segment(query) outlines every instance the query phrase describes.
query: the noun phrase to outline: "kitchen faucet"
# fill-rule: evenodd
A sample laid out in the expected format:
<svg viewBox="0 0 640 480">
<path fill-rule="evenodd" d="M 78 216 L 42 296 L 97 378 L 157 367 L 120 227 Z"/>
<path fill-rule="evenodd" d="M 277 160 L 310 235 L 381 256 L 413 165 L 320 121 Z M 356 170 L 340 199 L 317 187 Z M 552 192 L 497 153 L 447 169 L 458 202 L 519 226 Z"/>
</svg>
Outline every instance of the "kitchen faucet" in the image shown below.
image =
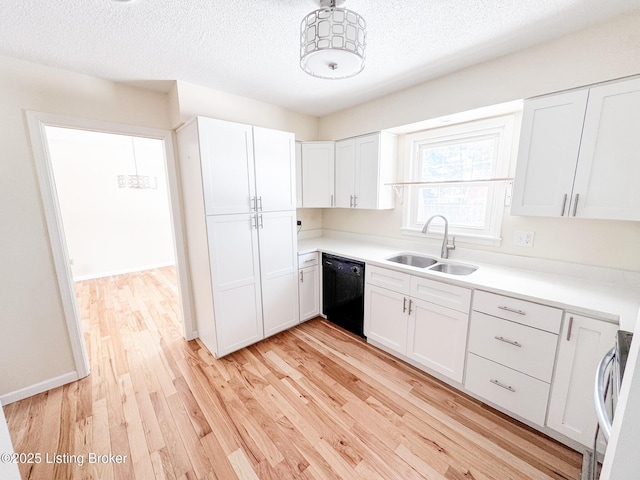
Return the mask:
<svg viewBox="0 0 640 480">
<path fill-rule="evenodd" d="M 422 229 L 422 233 L 426 235 L 429 225 L 434 218 L 439 217 L 443 219 L 444 223 L 444 230 L 443 241 L 441 251 L 441 258 L 446 259 L 448 258 L 448 251 L 455 249 L 455 237 L 452 237 L 452 242 L 450 245 L 448 242 L 448 222 L 446 218 L 442 215 L 437 214 L 429 218 L 425 223 Z"/>
</svg>

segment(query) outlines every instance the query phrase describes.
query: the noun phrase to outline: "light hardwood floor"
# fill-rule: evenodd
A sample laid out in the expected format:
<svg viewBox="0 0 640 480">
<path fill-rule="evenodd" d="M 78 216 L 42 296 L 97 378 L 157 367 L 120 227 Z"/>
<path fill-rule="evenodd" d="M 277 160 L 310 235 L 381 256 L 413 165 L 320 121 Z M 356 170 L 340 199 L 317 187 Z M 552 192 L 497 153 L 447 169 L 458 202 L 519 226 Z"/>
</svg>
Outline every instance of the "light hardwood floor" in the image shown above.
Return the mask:
<svg viewBox="0 0 640 480">
<path fill-rule="evenodd" d="M 578 479 L 582 456 L 468 397 L 318 318 L 216 361 L 198 341 L 184 342 L 179 331 L 175 273 L 171 267 L 138 273 L 80 282 L 76 286 L 92 368 L 90 377 L 4 407 L 16 452 L 37 452 L 43 455 L 43 463 L 20 466 L 23 479 L 293 479 L 513 479 Z M 90 453 L 127 456 L 123 463 L 88 463 Z M 70 455 L 60 463 L 45 463 L 45 455 Z"/>
</svg>

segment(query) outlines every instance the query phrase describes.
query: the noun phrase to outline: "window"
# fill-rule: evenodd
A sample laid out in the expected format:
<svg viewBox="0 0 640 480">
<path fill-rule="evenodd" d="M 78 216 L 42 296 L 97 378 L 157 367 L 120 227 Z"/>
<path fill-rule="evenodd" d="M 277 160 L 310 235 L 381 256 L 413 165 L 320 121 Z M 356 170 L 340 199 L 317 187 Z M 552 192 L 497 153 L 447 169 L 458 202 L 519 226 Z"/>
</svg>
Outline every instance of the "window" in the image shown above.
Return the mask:
<svg viewBox="0 0 640 480">
<path fill-rule="evenodd" d="M 419 183 L 430 182 L 438 184 L 426 185 L 415 185 L 408 187 L 404 205 L 403 233 L 414 234 L 420 232 L 427 219 L 436 214 L 444 215 L 449 223 L 450 234 L 472 241 L 494 244 L 499 244 L 506 186 L 505 182 L 481 182 L 487 179 L 507 177 L 512 146 L 514 116 L 509 115 L 424 131 L 407 136 L 407 163 L 405 181 Z M 436 220 L 429 228 L 429 232 L 437 232 L 442 223 Z"/>
</svg>

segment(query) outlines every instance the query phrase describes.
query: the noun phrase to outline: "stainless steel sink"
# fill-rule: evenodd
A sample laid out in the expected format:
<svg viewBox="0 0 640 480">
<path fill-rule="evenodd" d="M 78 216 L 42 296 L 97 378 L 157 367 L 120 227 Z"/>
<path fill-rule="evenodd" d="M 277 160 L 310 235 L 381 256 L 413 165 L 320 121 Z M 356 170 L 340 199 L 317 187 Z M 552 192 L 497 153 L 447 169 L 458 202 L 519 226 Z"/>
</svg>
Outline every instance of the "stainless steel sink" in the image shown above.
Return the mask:
<svg viewBox="0 0 640 480">
<path fill-rule="evenodd" d="M 403 254 L 395 256 L 386 259 L 389 261 L 420 268 L 424 268 L 428 267 L 437 263 L 437 260 L 429 257 L 417 255 L 409 254 Z"/>
<path fill-rule="evenodd" d="M 472 273 L 478 269 L 478 267 L 470 265 L 455 264 L 447 263 L 439 263 L 428 269 L 431 271 L 436 271 L 447 274 L 456 275 L 468 275 Z"/>
</svg>

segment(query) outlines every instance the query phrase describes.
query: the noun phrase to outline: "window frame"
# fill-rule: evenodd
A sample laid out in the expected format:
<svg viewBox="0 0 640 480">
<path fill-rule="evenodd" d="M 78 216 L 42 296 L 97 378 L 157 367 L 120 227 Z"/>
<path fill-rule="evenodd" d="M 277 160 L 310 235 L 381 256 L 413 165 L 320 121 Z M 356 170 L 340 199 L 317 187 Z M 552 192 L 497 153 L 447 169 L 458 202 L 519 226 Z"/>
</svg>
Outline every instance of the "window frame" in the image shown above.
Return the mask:
<svg viewBox="0 0 640 480">
<path fill-rule="evenodd" d="M 497 151 L 492 168 L 491 178 L 504 178 L 508 177 L 515 138 L 515 113 L 438 127 L 406 135 L 404 181 L 408 183 L 420 181 L 419 176 L 420 163 L 419 152 L 421 147 L 446 143 L 467 139 L 472 140 L 478 138 L 497 135 L 498 141 Z M 482 229 L 449 225 L 449 235 L 458 237 L 466 242 L 490 245 L 501 245 L 501 233 L 507 193 L 510 188 L 510 182 L 485 182 L 488 187 L 487 208 L 484 225 Z M 421 189 L 418 184 L 404 187 L 402 234 L 416 236 L 426 236 L 421 232 L 422 226 L 417 221 L 417 204 Z M 438 221 L 429 226 L 427 237 L 442 238 L 443 224 Z M 455 186 L 457 182 L 452 182 L 448 185 Z"/>
</svg>

